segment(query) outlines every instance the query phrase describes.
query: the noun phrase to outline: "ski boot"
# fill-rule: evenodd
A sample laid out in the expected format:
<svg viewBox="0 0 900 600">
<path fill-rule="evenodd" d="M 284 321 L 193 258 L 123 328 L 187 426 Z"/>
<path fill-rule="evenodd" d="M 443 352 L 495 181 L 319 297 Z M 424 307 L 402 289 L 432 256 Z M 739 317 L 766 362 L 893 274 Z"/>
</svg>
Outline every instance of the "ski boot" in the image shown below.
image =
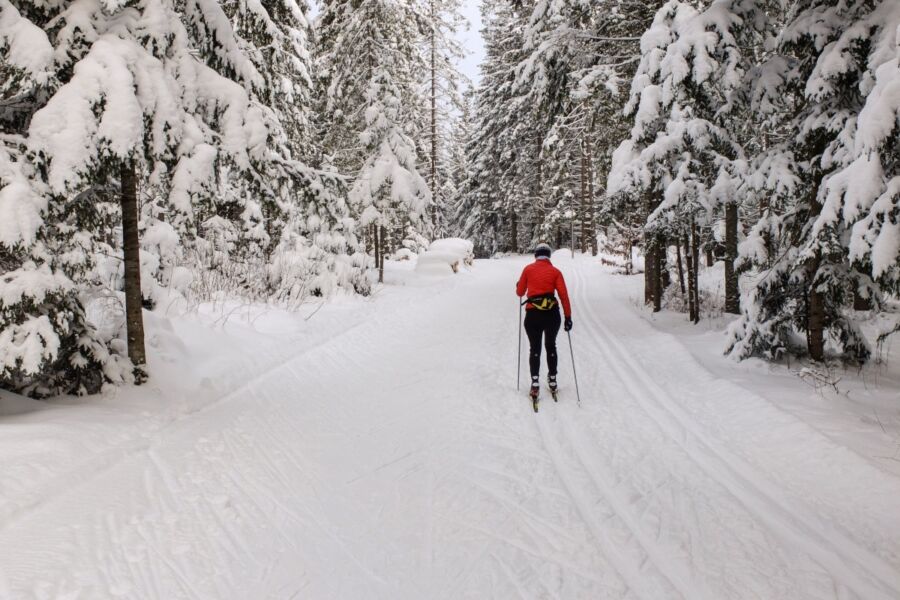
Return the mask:
<svg viewBox="0 0 900 600">
<path fill-rule="evenodd" d="M 539 390 L 540 390 L 539 383 L 539 376 L 533 376 L 530 389 L 529 396 L 532 400 L 534 412 L 538 412 Z"/>
<path fill-rule="evenodd" d="M 557 382 L 555 373 L 548 376 L 548 386 L 552 397 L 554 402 L 558 402 L 558 389 Z"/>
</svg>

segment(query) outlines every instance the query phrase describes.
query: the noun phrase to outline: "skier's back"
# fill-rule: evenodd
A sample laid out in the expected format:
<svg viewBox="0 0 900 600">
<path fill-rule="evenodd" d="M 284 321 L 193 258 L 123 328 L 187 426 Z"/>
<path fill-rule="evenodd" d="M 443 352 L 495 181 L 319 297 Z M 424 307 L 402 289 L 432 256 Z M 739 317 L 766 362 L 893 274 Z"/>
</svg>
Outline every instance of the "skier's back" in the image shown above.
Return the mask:
<svg viewBox="0 0 900 600">
<path fill-rule="evenodd" d="M 572 329 L 571 306 L 563 274 L 550 261 L 551 249 L 548 244 L 541 243 L 534 249 L 535 261 L 524 268 L 516 287 L 516 292 L 519 297 L 527 295 L 524 325 L 530 344 L 529 363 L 531 378 L 531 395 L 534 400 L 539 393 L 539 378 L 541 347 L 542 337 L 547 351 L 548 384 L 554 395 L 557 387 L 556 379 L 558 358 L 556 347 L 556 340 L 562 321 L 558 307 L 561 301 L 565 320 L 565 331 Z M 559 300 L 555 297 L 558 292 Z"/>
</svg>

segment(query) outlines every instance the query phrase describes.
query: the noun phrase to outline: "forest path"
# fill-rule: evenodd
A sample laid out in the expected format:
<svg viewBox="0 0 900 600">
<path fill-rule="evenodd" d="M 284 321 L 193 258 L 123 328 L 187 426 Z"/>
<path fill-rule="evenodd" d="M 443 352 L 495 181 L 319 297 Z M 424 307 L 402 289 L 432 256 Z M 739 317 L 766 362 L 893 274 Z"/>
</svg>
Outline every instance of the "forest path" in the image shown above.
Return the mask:
<svg viewBox="0 0 900 600">
<path fill-rule="evenodd" d="M 363 322 L 249 379 L 240 390 L 174 422 L 118 445 L 76 480 L 56 487 L 52 498 L 0 520 L 0 598 L 101 598 L 206 599 L 377 598 L 744 599 L 890 599 L 900 597 L 900 482 L 757 396 L 709 374 L 671 337 L 655 330 L 621 297 L 621 281 L 590 258 L 555 256 L 573 296 L 575 350 L 583 403 L 576 406 L 566 335 L 559 335 L 561 401 L 555 405 L 546 394 L 538 415 L 514 385 L 517 310 L 512 286 L 527 258 L 479 261 L 471 272 L 433 284 L 399 287 Z"/>
</svg>

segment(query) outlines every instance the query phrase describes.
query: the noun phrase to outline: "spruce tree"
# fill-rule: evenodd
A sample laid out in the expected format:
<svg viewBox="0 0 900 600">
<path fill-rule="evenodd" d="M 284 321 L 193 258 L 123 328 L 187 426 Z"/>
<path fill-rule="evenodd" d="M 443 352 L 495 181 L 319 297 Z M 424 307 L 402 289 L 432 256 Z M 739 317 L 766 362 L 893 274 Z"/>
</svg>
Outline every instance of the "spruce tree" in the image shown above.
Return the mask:
<svg viewBox="0 0 900 600">
<path fill-rule="evenodd" d="M 897 244 L 891 214 L 896 214 L 896 194 L 890 190 L 897 173 L 897 107 L 882 104 L 878 84 L 896 80 L 896 29 L 900 18 L 894 2 L 848 3 L 832 0 L 810 0 L 793 4 L 778 40 L 776 51 L 760 68 L 761 91 L 756 96 L 757 105 L 772 112 L 774 124 L 788 134 L 771 145 L 759 159 L 759 181 L 779 181 L 774 197 L 776 207 L 768 207 L 741 251 L 746 260 L 761 272 L 744 301 L 742 318 L 730 329 L 729 351 L 738 358 L 755 355 L 776 359 L 786 353 L 805 354 L 816 360 L 824 360 L 829 345 L 843 358 L 863 362 L 871 351 L 856 322 L 852 308 L 879 308 L 882 291 L 872 278 L 878 278 L 889 294 L 896 281 Z M 867 120 L 875 106 L 884 111 L 874 122 Z M 805 343 L 798 343 L 797 333 L 805 334 Z"/>
<path fill-rule="evenodd" d="M 635 117 L 630 137 L 617 151 L 608 183 L 611 192 L 630 192 L 641 199 L 646 213 L 647 289 L 655 310 L 660 309 L 670 241 L 689 240 L 689 302 L 692 321 L 699 319 L 697 276 L 701 229 L 711 228 L 719 214 L 725 213 L 727 246 L 733 249 L 725 276 L 729 310 L 736 311 L 737 279 L 733 266 L 737 237 L 737 204 L 746 162 L 744 148 L 735 123 L 736 98 L 753 63 L 741 50 L 761 41 L 767 23 L 763 3 L 756 0 L 717 0 L 701 13 L 688 3 L 672 1 L 663 6 L 642 39 L 642 58 L 632 84 L 631 99 L 625 109 Z"/>
<path fill-rule="evenodd" d="M 383 276 L 384 255 L 399 247 L 405 238 L 412 240 L 431 236 L 432 228 L 427 209 L 431 197 L 428 186 L 420 172 L 420 159 L 416 142 L 423 126 L 418 82 L 427 71 L 418 42 L 421 30 L 414 5 L 404 1 L 364 0 L 358 3 L 328 2 L 322 8 L 317 54 L 320 125 L 324 145 L 323 164 L 329 164 L 350 177 L 349 194 L 350 206 L 361 227 L 369 230 L 380 280 Z"/>
</svg>

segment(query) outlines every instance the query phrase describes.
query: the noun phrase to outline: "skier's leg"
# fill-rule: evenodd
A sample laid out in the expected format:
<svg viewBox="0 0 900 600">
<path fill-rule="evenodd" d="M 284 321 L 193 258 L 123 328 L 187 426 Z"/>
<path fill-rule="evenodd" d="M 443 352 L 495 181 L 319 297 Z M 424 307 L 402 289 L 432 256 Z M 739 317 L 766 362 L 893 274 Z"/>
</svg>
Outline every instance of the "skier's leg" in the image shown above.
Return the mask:
<svg viewBox="0 0 900 600">
<path fill-rule="evenodd" d="M 561 326 L 561 316 L 558 310 L 548 311 L 548 316 L 544 333 L 547 355 L 548 373 L 555 379 L 557 372 L 558 358 L 556 344 L 556 339 Z"/>
<path fill-rule="evenodd" d="M 543 328 L 538 310 L 527 310 L 524 322 L 524 326 L 529 342 L 529 364 L 532 381 L 539 376 L 541 348 L 541 340 Z"/>
</svg>

